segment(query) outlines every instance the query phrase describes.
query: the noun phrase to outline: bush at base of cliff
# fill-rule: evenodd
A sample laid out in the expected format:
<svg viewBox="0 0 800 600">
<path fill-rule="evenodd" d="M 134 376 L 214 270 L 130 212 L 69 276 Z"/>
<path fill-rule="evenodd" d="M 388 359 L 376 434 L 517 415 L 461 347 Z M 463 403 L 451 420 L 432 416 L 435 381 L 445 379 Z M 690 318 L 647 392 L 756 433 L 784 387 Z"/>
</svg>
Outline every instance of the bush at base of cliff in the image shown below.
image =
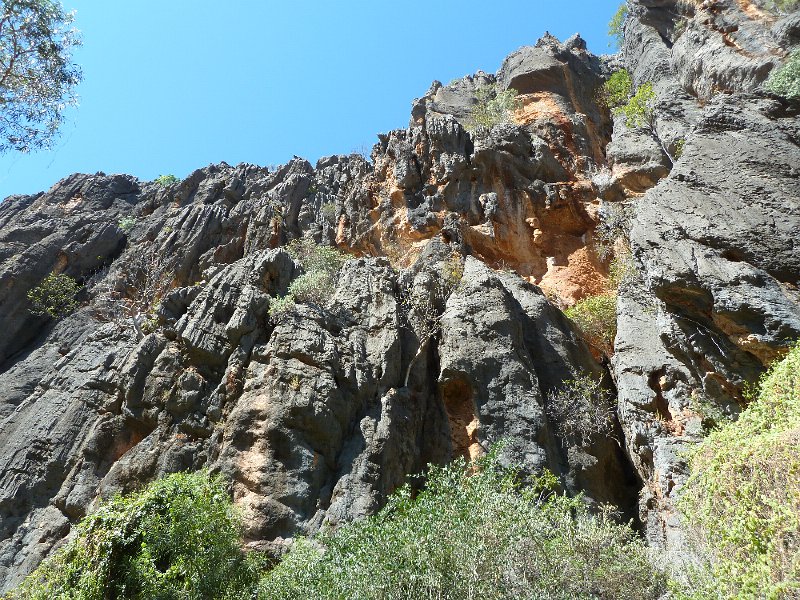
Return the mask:
<svg viewBox="0 0 800 600">
<path fill-rule="evenodd" d="M 792 99 L 796 99 L 800 98 L 800 50 L 794 50 L 784 64 L 773 72 L 765 83 L 765 88 L 770 91 L 781 96 Z"/>
<path fill-rule="evenodd" d="M 690 457 L 691 474 L 679 504 L 687 520 L 698 532 L 709 566 L 697 575 L 701 590 L 683 594 L 687 598 L 800 598 L 800 343 L 791 350 L 786 358 L 772 367 L 762 380 L 757 398 L 740 416 L 738 420 L 712 432 Z"/>
<path fill-rule="evenodd" d="M 37 569 L 9 599 L 14 600 L 45 600 L 58 599 L 103 600 L 109 598 L 158 599 L 218 599 L 246 597 L 258 578 L 254 560 L 245 557 L 239 546 L 239 522 L 223 485 L 219 479 L 211 479 L 205 471 L 191 474 L 174 474 L 151 484 L 142 492 L 110 500 L 81 522 L 76 536 Z"/>
<path fill-rule="evenodd" d="M 467 468 L 462 460 L 447 467 L 431 467 L 426 488 L 415 497 L 408 487 L 401 488 L 377 516 L 324 533 L 314 540 L 299 540 L 283 561 L 261 581 L 259 600 L 300 599 L 467 599 L 494 600 L 524 598 L 572 599 L 589 598 L 658 598 L 663 591 L 663 577 L 651 565 L 645 545 L 629 527 L 613 523 L 606 515 L 591 516 L 581 498 L 570 498 L 551 492 L 554 476 L 539 477 L 532 487 L 521 488 L 513 471 L 501 469 L 493 453 Z"/>
</svg>

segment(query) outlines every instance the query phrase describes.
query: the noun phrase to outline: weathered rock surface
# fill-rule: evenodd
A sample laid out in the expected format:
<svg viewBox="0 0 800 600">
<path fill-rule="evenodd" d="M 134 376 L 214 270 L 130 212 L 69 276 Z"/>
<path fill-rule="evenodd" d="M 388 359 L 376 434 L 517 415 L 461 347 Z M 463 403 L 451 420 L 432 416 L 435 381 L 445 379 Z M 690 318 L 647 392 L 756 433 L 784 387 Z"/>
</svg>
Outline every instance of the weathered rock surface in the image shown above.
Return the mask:
<svg viewBox="0 0 800 600">
<path fill-rule="evenodd" d="M 41 195 L 9 197 L 0 208 L 0 584 L 6 590 L 37 565 L 102 496 L 130 490 L 165 473 L 207 467 L 225 475 L 245 518 L 247 546 L 280 553 L 291 537 L 375 512 L 394 489 L 432 463 L 479 455 L 492 443 L 504 439 L 503 459 L 532 471 L 548 467 L 569 493 L 584 492 L 588 502 L 615 504 L 626 518 L 638 518 L 651 543 L 677 552 L 684 550 L 683 529 L 672 502 L 685 476 L 685 449 L 702 437 L 707 408 L 735 415 L 744 401 L 741 391 L 800 333 L 800 184 L 798 108 L 757 89 L 797 37 L 797 15 L 774 17 L 748 2 L 632 1 L 622 54 L 614 59 L 593 57 L 577 35 L 563 43 L 550 36 L 507 57 L 497 74 L 480 73 L 443 85 L 437 82 L 413 105 L 410 126 L 379 137 L 370 162 L 358 155 L 325 157 L 314 166 L 299 157 L 275 170 L 249 165 L 214 165 L 166 187 L 125 176 L 73 175 Z M 633 205 L 630 242 L 637 273 L 619 294 L 616 351 L 612 361 L 593 355 L 560 308 L 608 289 L 608 264 L 598 258 L 593 240 L 601 199 Z M 618 392 L 615 432 L 585 442 L 561 437 L 546 411 L 549 393 L 580 373 L 590 374 Z M 270 316 L 270 307 L 303 269 L 282 247 L 301 236 L 351 253 L 327 305 L 301 304 L 282 316 Z M 597 90 L 612 69 L 625 65 L 638 83 L 652 81 L 658 97 L 653 130 L 631 130 L 597 104 Z M 27 292 L 52 271 L 69 274 L 83 284 L 78 311 L 57 322 L 30 314 Z M 135 295 L 143 258 L 156 256 L 164 290 L 145 298 L 144 336 L 134 329 L 129 315 L 109 314 L 106 290 Z M 468 130 L 478 87 L 518 90 L 520 105 L 509 120 L 478 136 Z M 441 298 L 436 284 L 453 260 L 464 261 L 461 282 Z M 119 224 L 124 216 L 136 219 L 132 230 Z"/>
<path fill-rule="evenodd" d="M 630 239 L 641 281 L 623 292 L 618 305 L 618 332 L 613 366 L 618 388 L 619 415 L 631 459 L 645 483 L 640 508 L 649 541 L 674 552 L 685 551 L 684 533 L 673 502 L 686 476 L 685 449 L 703 436 L 703 423 L 713 414 L 736 415 L 745 402 L 743 384 L 755 381 L 766 366 L 785 351 L 787 344 L 800 337 L 800 265 L 796 246 L 800 229 L 800 134 L 797 105 L 753 93 L 786 52 L 784 25 L 798 16 L 779 19 L 749 2 L 718 1 L 699 4 L 641 1 L 632 5 L 633 18 L 626 23 L 623 60 L 638 81 L 657 81 L 656 130 L 664 146 L 671 147 L 677 134 L 684 140 L 683 151 L 666 177 L 637 200 Z M 677 130 L 675 114 L 683 115 Z"/>
</svg>

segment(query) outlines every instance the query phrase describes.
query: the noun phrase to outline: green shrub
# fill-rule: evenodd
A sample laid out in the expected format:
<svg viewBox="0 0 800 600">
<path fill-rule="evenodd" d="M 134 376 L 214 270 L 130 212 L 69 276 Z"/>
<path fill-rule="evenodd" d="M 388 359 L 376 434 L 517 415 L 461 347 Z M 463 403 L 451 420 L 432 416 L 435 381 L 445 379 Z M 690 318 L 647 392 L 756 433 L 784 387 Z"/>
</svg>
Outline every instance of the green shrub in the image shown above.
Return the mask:
<svg viewBox="0 0 800 600">
<path fill-rule="evenodd" d="M 608 436 L 613 434 L 615 410 L 611 394 L 601 383 L 586 374 L 563 382 L 562 387 L 551 391 L 547 397 L 546 411 L 556 430 L 562 437 L 580 442 L 584 445 L 590 443 L 595 436 Z"/>
<path fill-rule="evenodd" d="M 623 42 L 624 32 L 624 26 L 628 16 L 628 11 L 627 2 L 623 2 L 614 14 L 608 25 L 608 35 L 613 39 L 609 43 L 609 47 L 615 46 L 618 50 Z"/>
<path fill-rule="evenodd" d="M 623 105 L 627 102 L 631 95 L 633 87 L 633 83 L 630 73 L 624 68 L 613 73 L 607 81 L 603 85 L 603 91 L 602 98 L 606 106 L 612 109 Z"/>
<path fill-rule="evenodd" d="M 475 90 L 476 103 L 471 109 L 469 121 L 466 126 L 467 130 L 481 136 L 487 134 L 489 130 L 496 125 L 509 122 L 513 113 L 519 107 L 518 93 L 515 89 L 500 90 L 498 84 L 492 84 L 479 87 Z"/>
<path fill-rule="evenodd" d="M 765 88 L 770 91 L 781 96 L 791 99 L 800 98 L 800 49 L 797 49 L 792 52 L 787 60 L 783 65 L 772 72 L 765 84 Z"/>
<path fill-rule="evenodd" d="M 693 585 L 696 589 L 681 591 L 681 597 L 796 598 L 800 593 L 800 343 L 762 378 L 757 398 L 741 414 L 738 420 L 711 432 L 690 456 L 690 476 L 678 504 L 688 522 L 700 536 L 709 567 Z"/>
<path fill-rule="evenodd" d="M 10 598 L 16 600 L 46 600 L 57 599 L 104 600 L 110 598 L 157 599 L 237 599 L 246 597 L 257 581 L 258 571 L 255 557 L 246 558 L 239 546 L 240 524 L 221 480 L 201 472 L 190 474 L 174 474 L 151 484 L 141 492 L 107 501 L 78 525 L 77 535 L 37 569 Z"/>
<path fill-rule="evenodd" d="M 76 296 L 81 287 L 75 279 L 65 274 L 51 273 L 37 286 L 30 290 L 26 295 L 31 304 L 29 311 L 35 315 L 48 316 L 58 319 L 72 312 L 77 306 Z"/>
<path fill-rule="evenodd" d="M 800 0 L 767 0 L 766 4 L 768 9 L 775 11 L 788 13 L 796 9 L 800 4 Z"/>
<path fill-rule="evenodd" d="M 275 297 L 270 299 L 269 310 L 269 314 L 273 319 L 277 319 L 282 316 L 292 311 L 295 307 L 295 303 L 294 299 L 291 295 L 287 294 L 288 295 Z"/>
<path fill-rule="evenodd" d="M 328 301 L 335 290 L 335 283 L 331 274 L 323 270 L 313 270 L 305 273 L 293 280 L 288 289 L 288 296 L 292 297 L 295 302 L 307 303 L 311 303 L 323 306 Z"/>
<path fill-rule="evenodd" d="M 337 207 L 335 202 L 323 202 L 320 207 L 320 213 L 323 219 L 329 222 L 334 222 L 337 214 Z"/>
<path fill-rule="evenodd" d="M 314 540 L 298 540 L 282 562 L 265 576 L 260 585 L 258 600 L 381 599 L 502 600 L 506 599 L 657 598 L 664 590 L 664 577 L 651 566 L 645 545 L 629 527 L 613 523 L 606 515 L 591 516 L 581 498 L 571 498 L 551 492 L 555 479 L 551 474 L 535 478 L 532 486 L 523 488 L 514 472 L 500 467 L 494 451 L 467 469 L 462 459 L 447 467 L 430 467 L 426 488 L 415 496 L 407 485 L 394 493 L 385 508 L 375 516 L 343 526 L 335 531 L 325 531 Z"/>
<path fill-rule="evenodd" d="M 123 231 L 126 235 L 130 233 L 134 227 L 136 223 L 136 219 L 132 216 L 126 216 L 118 221 L 118 225 L 119 229 Z"/>
<path fill-rule="evenodd" d="M 306 272 L 315 271 L 323 271 L 333 275 L 339 271 L 348 257 L 335 247 L 316 244 L 313 240 L 302 238 L 290 242 L 286 247 L 287 252 L 296 260 L 300 262 Z"/>
<path fill-rule="evenodd" d="M 154 180 L 156 184 L 166 187 L 173 184 L 179 183 L 181 180 L 174 175 L 170 174 L 161 175 Z"/>
<path fill-rule="evenodd" d="M 613 355 L 613 346 L 616 333 L 616 293 L 611 292 L 585 298 L 566 310 L 565 314 L 578 326 L 587 342 L 608 356 Z"/>
<path fill-rule="evenodd" d="M 293 258 L 301 264 L 305 272 L 290 283 L 286 296 L 272 299 L 269 310 L 270 317 L 277 318 L 292 310 L 298 302 L 315 304 L 320 307 L 324 307 L 333 295 L 335 291 L 339 272 L 347 259 L 346 255 L 334 247 L 319 245 L 308 239 L 305 238 L 291 241 L 285 248 Z"/>
<path fill-rule="evenodd" d="M 634 95 L 630 98 L 626 104 L 616 107 L 613 111 L 615 115 L 622 115 L 625 125 L 630 128 L 646 127 L 652 131 L 654 128 L 654 105 L 656 96 L 651 82 L 647 82 L 639 86 Z"/>
<path fill-rule="evenodd" d="M 685 139 L 681 138 L 675 142 L 674 157 L 677 161 L 683 154 L 685 146 Z"/>
</svg>

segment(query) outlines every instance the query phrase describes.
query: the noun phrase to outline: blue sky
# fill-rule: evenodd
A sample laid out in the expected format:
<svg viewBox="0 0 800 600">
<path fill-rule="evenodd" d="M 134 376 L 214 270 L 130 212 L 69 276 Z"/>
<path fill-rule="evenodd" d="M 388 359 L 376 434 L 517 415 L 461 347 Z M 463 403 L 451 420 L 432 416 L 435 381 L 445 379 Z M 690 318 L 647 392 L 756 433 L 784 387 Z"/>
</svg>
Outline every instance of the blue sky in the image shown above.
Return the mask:
<svg viewBox="0 0 800 600">
<path fill-rule="evenodd" d="M 77 9 L 76 25 L 83 33 L 84 46 L 75 55 L 85 74 L 79 89 L 80 107 L 72 109 L 53 150 L 28 154 L 10 153 L 0 157 L 0 199 L 15 193 L 33 193 L 47 189 L 62 177 L 74 172 L 130 173 L 145 180 L 169 173 L 182 178 L 197 168 L 216 162 L 279 164 L 298 154 L 314 162 L 321 156 L 372 148 L 377 133 L 407 126 L 412 99 L 423 94 L 434 79 L 446 82 L 480 69 L 495 73 L 504 57 L 520 46 L 533 44 L 547 29 L 562 40 L 579 31 L 596 54 L 608 52 L 607 24 L 620 0 L 515 0 L 341 1 L 205 0 L 64 0 L 64 7 Z"/>
</svg>

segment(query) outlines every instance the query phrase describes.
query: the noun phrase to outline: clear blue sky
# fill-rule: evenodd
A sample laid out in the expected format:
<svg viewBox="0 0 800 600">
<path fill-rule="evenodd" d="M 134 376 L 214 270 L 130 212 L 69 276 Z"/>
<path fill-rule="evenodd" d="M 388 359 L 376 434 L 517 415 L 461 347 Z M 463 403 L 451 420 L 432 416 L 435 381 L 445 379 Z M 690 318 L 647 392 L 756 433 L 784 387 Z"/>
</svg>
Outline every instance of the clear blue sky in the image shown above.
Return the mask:
<svg viewBox="0 0 800 600">
<path fill-rule="evenodd" d="M 84 82 L 79 86 L 80 106 L 71 113 L 53 150 L 25 155 L 10 153 L 0 157 L 0 199 L 14 193 L 32 193 L 48 189 L 61 178 L 73 172 L 130 173 L 146 180 L 168 172 L 182 178 L 195 169 L 215 162 L 279 164 L 298 154 L 314 162 L 321 156 L 372 147 L 377 133 L 407 126 L 411 101 L 424 93 L 434 79 L 447 82 L 480 69 L 495 73 L 504 57 L 521 46 L 533 44 L 546 29 L 562 40 L 579 31 L 596 54 L 608 52 L 607 24 L 620 0 L 426 0 L 395 1 L 253 0 L 64 0 L 64 7 L 77 9 L 76 25 L 83 33 L 84 46 L 75 54 L 84 71 Z"/>
</svg>

